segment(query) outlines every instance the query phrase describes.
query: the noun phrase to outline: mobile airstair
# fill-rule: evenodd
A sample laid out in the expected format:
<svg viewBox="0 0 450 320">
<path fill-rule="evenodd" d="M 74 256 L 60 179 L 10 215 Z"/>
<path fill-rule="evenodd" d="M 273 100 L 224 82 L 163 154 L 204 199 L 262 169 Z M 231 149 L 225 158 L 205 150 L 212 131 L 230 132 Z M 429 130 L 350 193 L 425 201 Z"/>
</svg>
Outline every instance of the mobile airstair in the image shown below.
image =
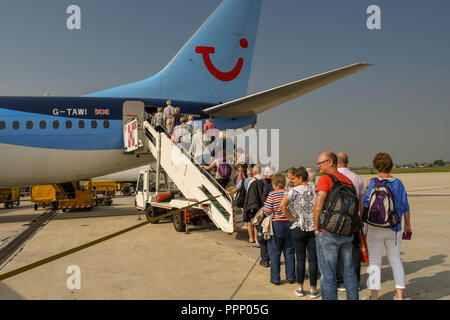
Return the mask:
<svg viewBox="0 0 450 320">
<path fill-rule="evenodd" d="M 160 183 L 160 176 L 159 172 L 162 171 L 168 176 L 182 195 L 180 199 L 174 199 L 165 204 L 166 208 L 181 208 L 199 202 L 216 197 L 214 200 L 209 201 L 202 205 L 203 210 L 217 227 L 225 232 L 230 233 L 235 232 L 243 222 L 243 216 L 242 209 L 233 207 L 232 197 L 226 194 L 225 191 L 209 173 L 195 164 L 192 158 L 187 150 L 183 150 L 180 144 L 176 145 L 170 139 L 166 131 L 161 127 L 153 128 L 148 121 L 140 121 L 136 119 L 124 124 L 124 141 L 126 153 L 144 154 L 148 153 L 152 154 L 156 161 L 156 182 L 154 191 L 158 194 Z M 143 204 L 137 204 L 138 209 L 145 210 L 147 205 L 154 206 L 158 205 L 154 200 L 154 196 L 149 201 Z M 151 188 L 141 186 L 141 191 L 149 192 Z"/>
</svg>

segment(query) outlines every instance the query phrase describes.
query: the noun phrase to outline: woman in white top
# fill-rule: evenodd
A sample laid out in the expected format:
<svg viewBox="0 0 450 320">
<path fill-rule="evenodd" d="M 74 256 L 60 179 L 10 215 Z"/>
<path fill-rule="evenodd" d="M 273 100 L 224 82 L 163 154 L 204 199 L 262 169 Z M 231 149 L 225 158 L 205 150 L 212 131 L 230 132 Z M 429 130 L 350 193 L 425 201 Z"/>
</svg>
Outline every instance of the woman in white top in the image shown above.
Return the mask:
<svg viewBox="0 0 450 320">
<path fill-rule="evenodd" d="M 314 228 L 313 210 L 316 197 L 315 188 L 308 184 L 308 173 L 304 167 L 292 170 L 291 179 L 295 186 L 289 190 L 281 203 L 281 209 L 288 219 L 293 222 L 291 229 L 291 236 L 293 240 L 297 259 L 297 279 L 298 287 L 294 292 L 299 296 L 304 296 L 303 285 L 305 274 L 306 248 L 308 253 L 310 288 L 310 298 L 318 298 L 320 294 L 317 288 L 318 266 L 316 251 Z"/>
</svg>

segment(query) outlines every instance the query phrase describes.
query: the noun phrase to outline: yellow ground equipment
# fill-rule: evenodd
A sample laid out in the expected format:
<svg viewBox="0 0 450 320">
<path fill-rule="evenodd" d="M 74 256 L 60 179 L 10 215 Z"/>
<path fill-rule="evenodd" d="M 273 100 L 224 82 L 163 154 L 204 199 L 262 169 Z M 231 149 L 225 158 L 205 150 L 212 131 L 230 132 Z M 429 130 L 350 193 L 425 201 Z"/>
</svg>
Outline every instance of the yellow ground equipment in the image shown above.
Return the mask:
<svg viewBox="0 0 450 320">
<path fill-rule="evenodd" d="M 91 209 L 93 206 L 93 201 L 92 184 L 90 180 L 88 181 L 78 181 L 60 184 L 33 186 L 31 194 L 31 200 L 34 204 L 34 209 L 36 210 L 40 207 L 50 206 L 55 210 L 60 209 L 64 212 L 68 209 Z"/>
<path fill-rule="evenodd" d="M 61 192 L 65 194 L 64 200 L 59 200 L 58 208 L 64 212 L 68 209 L 87 209 L 89 210 L 93 208 L 93 200 L 92 183 L 90 179 L 86 184 L 85 181 L 76 181 L 74 182 L 55 185 L 57 191 Z"/>
<path fill-rule="evenodd" d="M 110 205 L 112 204 L 112 200 L 111 198 L 115 196 L 116 181 L 114 180 L 93 180 L 92 183 L 92 187 L 94 195 L 94 199 L 93 200 L 94 206 L 101 205 Z"/>
<path fill-rule="evenodd" d="M 64 199 L 64 193 L 60 192 L 57 192 L 57 188 L 53 185 L 39 185 L 31 187 L 31 202 L 34 203 L 34 210 L 38 210 L 38 207 L 44 207 L 51 206 L 54 210 L 58 210 L 58 200 Z"/>
<path fill-rule="evenodd" d="M 95 193 L 100 194 L 106 195 L 107 194 L 113 197 L 115 196 L 116 186 L 116 181 L 114 180 L 92 180 L 92 188 Z M 87 181 L 84 186 L 87 187 Z"/>
<path fill-rule="evenodd" d="M 0 203 L 4 203 L 4 207 L 7 208 L 13 208 L 13 205 L 19 206 L 20 204 L 20 193 L 19 188 L 2 188 L 4 189 L 0 189 Z"/>
</svg>

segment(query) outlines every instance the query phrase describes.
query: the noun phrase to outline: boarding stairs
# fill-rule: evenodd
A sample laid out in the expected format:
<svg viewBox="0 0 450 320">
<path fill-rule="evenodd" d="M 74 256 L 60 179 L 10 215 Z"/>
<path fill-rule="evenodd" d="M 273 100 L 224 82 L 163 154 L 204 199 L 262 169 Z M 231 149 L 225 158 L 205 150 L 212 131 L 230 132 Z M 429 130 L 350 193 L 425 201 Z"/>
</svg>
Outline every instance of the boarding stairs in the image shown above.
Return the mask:
<svg viewBox="0 0 450 320">
<path fill-rule="evenodd" d="M 225 232 L 230 233 L 237 231 L 240 226 L 243 222 L 243 214 L 242 209 L 233 206 L 232 196 L 226 194 L 225 191 L 211 175 L 205 169 L 200 169 L 199 165 L 194 162 L 188 151 L 182 149 L 180 144 L 177 145 L 172 142 L 164 128 L 160 127 L 154 128 L 146 121 L 133 120 L 124 126 L 124 135 L 125 153 L 132 153 L 140 154 L 151 153 L 156 160 L 157 172 L 162 168 L 164 171 L 173 182 L 186 200 L 192 201 L 192 203 L 203 201 L 218 196 L 217 198 L 206 203 L 210 203 L 210 208 L 207 212 L 208 216 L 217 227 Z"/>
</svg>

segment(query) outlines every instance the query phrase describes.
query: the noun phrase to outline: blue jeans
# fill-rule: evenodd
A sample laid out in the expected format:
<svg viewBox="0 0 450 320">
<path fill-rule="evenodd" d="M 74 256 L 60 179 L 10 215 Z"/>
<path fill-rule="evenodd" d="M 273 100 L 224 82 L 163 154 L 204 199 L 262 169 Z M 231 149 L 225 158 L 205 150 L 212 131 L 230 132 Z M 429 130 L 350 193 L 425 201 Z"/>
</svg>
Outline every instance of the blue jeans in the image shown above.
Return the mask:
<svg viewBox="0 0 450 320">
<path fill-rule="evenodd" d="M 280 283 L 280 261 L 281 253 L 284 253 L 286 278 L 289 281 L 295 281 L 296 277 L 295 268 L 295 254 L 293 241 L 292 241 L 290 228 L 292 224 L 291 222 L 275 221 L 273 224 L 273 230 L 274 234 L 268 241 L 268 248 L 270 260 L 270 282 Z"/>
<path fill-rule="evenodd" d="M 338 262 L 339 263 L 342 271 L 347 296 L 347 300 L 359 300 L 358 281 L 353 264 L 352 253 L 352 246 L 353 236 L 346 237 L 326 232 L 320 232 L 316 237 L 316 246 L 320 271 L 321 271 L 320 287 L 321 287 L 322 300 L 338 300 L 336 275 Z"/>
</svg>

